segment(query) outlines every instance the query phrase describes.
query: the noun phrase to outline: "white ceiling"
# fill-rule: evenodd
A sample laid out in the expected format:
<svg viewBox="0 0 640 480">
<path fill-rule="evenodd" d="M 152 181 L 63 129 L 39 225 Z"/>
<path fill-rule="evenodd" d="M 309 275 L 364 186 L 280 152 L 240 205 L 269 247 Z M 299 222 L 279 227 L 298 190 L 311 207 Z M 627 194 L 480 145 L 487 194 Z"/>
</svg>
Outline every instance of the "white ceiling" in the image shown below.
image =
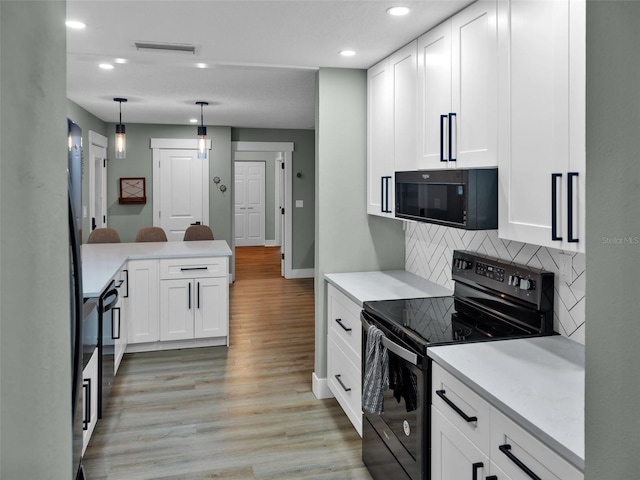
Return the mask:
<svg viewBox="0 0 640 480">
<path fill-rule="evenodd" d="M 67 0 L 67 19 L 80 20 L 88 25 L 84 30 L 67 30 L 67 97 L 105 122 L 118 122 L 118 105 L 112 98 L 123 97 L 129 100 L 122 105 L 123 123 L 189 124 L 189 120 L 200 116 L 196 101 L 210 102 L 204 110 L 205 124 L 261 128 L 315 128 L 315 72 L 320 67 L 353 68 L 366 69 L 469 4 L 472 0 L 425 0 L 419 1 L 349 0 Z M 195 45 L 195 54 L 136 50 L 134 42 L 150 42 Z M 387 8 L 399 5 L 411 7 L 411 13 L 404 17 L 392 17 L 386 13 Z M 127 63 L 117 65 L 110 71 L 99 69 L 98 63 L 113 62 L 118 58 L 126 59 Z M 353 57 L 342 57 L 338 51 L 351 48 L 358 53 Z M 196 68 L 195 63 L 205 63 L 209 68 Z"/>
</svg>

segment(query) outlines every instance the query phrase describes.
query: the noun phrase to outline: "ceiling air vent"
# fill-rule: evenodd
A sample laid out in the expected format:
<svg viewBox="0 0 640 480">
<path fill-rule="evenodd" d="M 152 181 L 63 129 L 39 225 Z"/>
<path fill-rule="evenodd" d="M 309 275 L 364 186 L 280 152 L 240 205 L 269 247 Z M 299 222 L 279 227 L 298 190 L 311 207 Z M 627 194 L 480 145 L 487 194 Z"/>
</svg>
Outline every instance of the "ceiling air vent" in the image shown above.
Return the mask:
<svg viewBox="0 0 640 480">
<path fill-rule="evenodd" d="M 135 46 L 137 50 L 145 49 L 147 50 L 162 51 L 166 51 L 184 53 L 188 53 L 195 54 L 196 49 L 194 45 L 186 44 L 165 43 L 145 42 L 135 42 Z"/>
</svg>

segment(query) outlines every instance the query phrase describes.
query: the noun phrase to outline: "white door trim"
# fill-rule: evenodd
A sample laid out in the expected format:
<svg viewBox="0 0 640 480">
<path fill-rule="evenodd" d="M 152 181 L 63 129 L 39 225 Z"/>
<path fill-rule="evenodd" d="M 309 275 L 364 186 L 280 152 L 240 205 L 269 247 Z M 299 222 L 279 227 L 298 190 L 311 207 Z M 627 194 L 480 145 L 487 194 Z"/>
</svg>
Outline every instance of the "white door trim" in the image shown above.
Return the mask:
<svg viewBox="0 0 640 480">
<path fill-rule="evenodd" d="M 294 142 L 240 142 L 236 141 L 232 142 L 232 158 L 234 158 L 235 152 L 261 152 L 282 152 L 283 160 L 285 167 L 285 237 L 283 242 L 285 251 L 284 270 L 284 278 L 294 278 L 291 262 L 292 230 L 292 153 L 294 150 Z M 231 248 L 235 251 L 235 231 L 233 231 L 231 236 L 233 244 Z M 231 204 L 233 209 L 234 202 L 233 198 Z M 232 170 L 232 178 L 236 172 Z M 232 224 L 232 230 L 234 229 Z"/>
<path fill-rule="evenodd" d="M 98 221 L 95 211 L 95 200 L 96 192 L 94 188 L 95 184 L 96 170 L 93 147 L 104 148 L 108 153 L 108 138 L 90 129 L 88 133 L 89 145 L 89 218 L 96 217 L 96 227 L 107 227 L 106 216 L 107 177 L 106 179 L 107 169 L 105 165 L 102 177 L 101 201 L 105 222 L 102 218 Z M 84 217 L 84 212 L 77 212 L 77 216 Z M 93 229 L 90 221 L 89 232 Z M 108 157 L 105 154 L 105 159 Z"/>
<path fill-rule="evenodd" d="M 153 211 L 153 226 L 160 226 L 160 204 L 160 166 L 161 150 L 167 149 L 198 150 L 198 139 L 192 139 L 150 138 L 150 148 L 152 149 L 153 175 L 153 199 L 152 203 Z M 202 187 L 202 202 L 203 222 L 206 218 L 206 224 L 210 224 L 209 209 L 209 151 L 211 148 L 211 139 L 207 140 L 206 158 L 203 164 Z"/>
</svg>

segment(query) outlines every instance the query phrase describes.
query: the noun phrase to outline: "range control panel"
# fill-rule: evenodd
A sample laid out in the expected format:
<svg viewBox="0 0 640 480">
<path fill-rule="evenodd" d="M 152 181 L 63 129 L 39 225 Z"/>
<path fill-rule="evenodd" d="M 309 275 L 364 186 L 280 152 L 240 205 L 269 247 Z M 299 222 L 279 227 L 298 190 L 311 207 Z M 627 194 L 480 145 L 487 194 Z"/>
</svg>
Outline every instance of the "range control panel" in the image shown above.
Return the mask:
<svg viewBox="0 0 640 480">
<path fill-rule="evenodd" d="M 452 279 L 458 282 L 484 287 L 538 305 L 545 301 L 545 297 L 552 295 L 553 288 L 554 274 L 543 270 L 497 259 L 471 252 L 457 250 L 453 252 L 452 273 Z"/>
</svg>

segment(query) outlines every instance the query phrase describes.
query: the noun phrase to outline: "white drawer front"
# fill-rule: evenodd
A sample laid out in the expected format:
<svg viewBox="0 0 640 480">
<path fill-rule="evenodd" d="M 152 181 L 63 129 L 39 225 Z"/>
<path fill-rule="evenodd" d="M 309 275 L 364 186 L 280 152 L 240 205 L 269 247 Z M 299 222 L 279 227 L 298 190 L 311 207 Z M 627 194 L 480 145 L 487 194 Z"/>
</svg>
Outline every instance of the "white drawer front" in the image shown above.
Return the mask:
<svg viewBox="0 0 640 480">
<path fill-rule="evenodd" d="M 203 277 L 221 277 L 227 275 L 227 257 L 213 257 L 211 258 L 169 259 L 160 260 L 160 279 L 167 279 L 194 278 Z"/>
<path fill-rule="evenodd" d="M 329 387 L 345 412 L 360 435 L 362 435 L 361 381 L 360 367 L 352 362 L 343 351 L 333 338 L 328 337 L 327 352 L 327 378 Z"/>
<path fill-rule="evenodd" d="M 438 365 L 433 362 L 432 377 L 432 404 L 443 413 L 446 418 L 487 455 L 489 455 L 490 447 L 490 431 L 491 409 L 490 404 L 483 399 L 469 388 Z M 474 416 L 476 420 L 471 420 Z"/>
<path fill-rule="evenodd" d="M 526 473 L 523 468 L 527 468 L 543 480 L 581 480 L 585 477 L 581 472 L 533 436 L 504 415 L 494 408 L 492 412 L 491 439 L 491 459 L 511 480 L 530 480 L 531 476 Z M 522 466 L 518 466 L 518 462 L 522 462 Z"/>
<path fill-rule="evenodd" d="M 355 355 L 358 364 L 361 357 L 362 329 L 360 317 L 361 307 L 347 297 L 329 283 L 327 293 L 327 307 L 328 328 L 331 335 L 343 339 Z"/>
</svg>

